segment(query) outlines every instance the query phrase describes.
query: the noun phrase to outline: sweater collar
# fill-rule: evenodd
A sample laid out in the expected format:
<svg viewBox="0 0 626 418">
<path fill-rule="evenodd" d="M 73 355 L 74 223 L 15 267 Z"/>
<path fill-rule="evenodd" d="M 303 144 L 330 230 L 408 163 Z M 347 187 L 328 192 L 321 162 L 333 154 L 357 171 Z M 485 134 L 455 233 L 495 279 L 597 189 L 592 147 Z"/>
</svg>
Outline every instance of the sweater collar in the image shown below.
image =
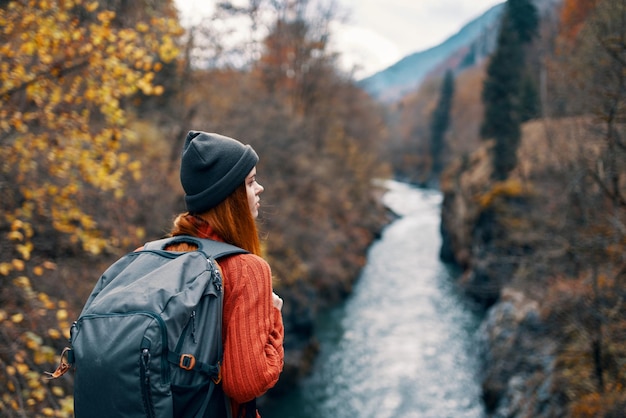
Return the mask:
<svg viewBox="0 0 626 418">
<path fill-rule="evenodd" d="M 198 222 L 198 238 L 205 238 L 217 241 L 224 242 L 223 238 L 218 235 L 214 230 L 206 221 L 201 221 L 203 222 Z"/>
</svg>

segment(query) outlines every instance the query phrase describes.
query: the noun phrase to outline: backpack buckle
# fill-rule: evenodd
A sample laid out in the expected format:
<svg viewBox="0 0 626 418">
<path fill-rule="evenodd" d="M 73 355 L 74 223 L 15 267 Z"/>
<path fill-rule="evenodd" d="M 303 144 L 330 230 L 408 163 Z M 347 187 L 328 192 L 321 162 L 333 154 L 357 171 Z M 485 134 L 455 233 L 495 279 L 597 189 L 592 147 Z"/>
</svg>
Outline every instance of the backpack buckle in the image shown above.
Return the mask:
<svg viewBox="0 0 626 418">
<path fill-rule="evenodd" d="M 65 347 L 62 352 L 59 365 L 55 371 L 51 373 L 49 372 L 44 372 L 46 376 L 46 379 L 55 379 L 60 377 L 66 373 L 71 367 L 74 361 L 74 355 L 72 349 Z M 67 358 L 67 361 L 64 360 L 64 357 Z"/>
<path fill-rule="evenodd" d="M 194 356 L 190 354 L 182 354 L 180 358 L 179 365 L 179 367 L 185 370 L 191 370 L 195 367 L 196 360 Z"/>
</svg>

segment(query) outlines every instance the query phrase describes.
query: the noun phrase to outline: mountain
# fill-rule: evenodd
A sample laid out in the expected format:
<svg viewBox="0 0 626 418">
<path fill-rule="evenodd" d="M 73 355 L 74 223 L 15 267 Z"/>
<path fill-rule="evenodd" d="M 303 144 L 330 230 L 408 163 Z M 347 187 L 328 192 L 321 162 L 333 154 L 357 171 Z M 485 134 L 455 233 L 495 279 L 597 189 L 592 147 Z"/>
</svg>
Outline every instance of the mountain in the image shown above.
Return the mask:
<svg viewBox="0 0 626 418">
<path fill-rule="evenodd" d="M 406 57 L 389 67 L 377 73 L 358 82 L 361 87 L 379 101 L 388 103 L 396 101 L 409 92 L 416 89 L 427 76 L 450 59 L 455 59 L 457 66 L 466 66 L 473 63 L 490 54 L 493 50 L 501 15 L 504 8 L 504 2 L 493 7 L 479 17 L 468 23 L 457 33 L 439 45 L 421 52 L 417 52 Z"/>
</svg>

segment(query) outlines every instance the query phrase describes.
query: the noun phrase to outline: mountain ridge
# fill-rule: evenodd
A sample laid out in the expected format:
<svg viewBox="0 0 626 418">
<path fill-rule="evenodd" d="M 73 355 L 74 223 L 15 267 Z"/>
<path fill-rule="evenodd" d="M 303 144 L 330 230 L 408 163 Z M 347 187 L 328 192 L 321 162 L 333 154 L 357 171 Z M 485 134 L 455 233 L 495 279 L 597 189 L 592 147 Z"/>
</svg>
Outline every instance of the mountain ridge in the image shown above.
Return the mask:
<svg viewBox="0 0 626 418">
<path fill-rule="evenodd" d="M 495 37 L 505 3 L 501 3 L 494 6 L 478 17 L 472 20 L 461 28 L 457 33 L 451 36 L 439 45 L 408 55 L 389 67 L 361 80 L 357 84 L 379 101 L 389 103 L 396 101 L 409 92 L 416 89 L 429 74 L 451 57 L 458 54 L 464 48 L 468 50 L 467 54 L 474 53 L 473 60 L 475 61 L 491 53 L 495 44 Z"/>
</svg>

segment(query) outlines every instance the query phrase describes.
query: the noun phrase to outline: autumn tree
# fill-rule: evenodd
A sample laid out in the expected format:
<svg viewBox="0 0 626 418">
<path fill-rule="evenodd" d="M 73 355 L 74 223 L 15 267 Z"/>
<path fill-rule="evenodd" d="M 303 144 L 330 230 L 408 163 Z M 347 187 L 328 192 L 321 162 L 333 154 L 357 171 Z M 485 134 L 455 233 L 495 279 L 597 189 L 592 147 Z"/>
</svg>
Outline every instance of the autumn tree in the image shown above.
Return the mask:
<svg viewBox="0 0 626 418">
<path fill-rule="evenodd" d="M 324 89 L 324 75 L 336 72 L 336 59 L 329 49 L 331 35 L 328 28 L 335 17 L 334 3 L 320 10 L 311 11 L 311 6 L 308 0 L 274 2 L 276 20 L 269 25 L 269 33 L 263 40 L 260 59 L 254 63 L 254 71 L 265 89 L 288 99 L 295 113 L 302 114 L 312 110 L 321 99 L 320 94 Z"/>
<path fill-rule="evenodd" d="M 599 0 L 564 0 L 560 15 L 560 22 L 561 34 L 565 39 L 572 40 L 576 39 L 589 16 L 594 10 Z"/>
<path fill-rule="evenodd" d="M 571 90 L 568 97 L 572 105 L 569 110 L 576 118 L 582 140 L 575 158 L 576 164 L 569 166 L 565 174 L 571 205 L 563 214 L 569 225 L 564 235 L 570 245 L 578 276 L 585 278 L 586 294 L 575 299 L 580 313 L 568 326 L 577 328 L 580 332 L 573 338 L 569 338 L 567 347 L 563 351 L 563 359 L 567 361 L 567 368 L 562 374 L 577 374 L 578 378 L 571 379 L 572 412 L 579 415 L 612 416 L 609 411 L 622 412 L 626 401 L 622 388 L 626 382 L 624 371 L 619 365 L 626 354 L 622 348 L 624 344 L 623 300 L 625 296 L 626 262 L 624 245 L 626 234 L 623 226 L 626 222 L 626 100 L 626 2 L 605 0 L 591 1 L 567 1 L 563 10 L 565 19 L 559 53 L 568 58 L 563 61 L 567 78 L 565 87 Z"/>
<path fill-rule="evenodd" d="M 68 303 L 63 300 L 56 300 L 33 286 L 33 278 L 45 276 L 55 265 L 55 258 L 64 251 L 82 251 L 97 255 L 118 246 L 123 239 L 140 233 L 139 228 L 111 231 L 109 236 L 103 235 L 95 215 L 101 205 L 123 197 L 126 183 L 142 177 L 140 163 L 123 148 L 132 135 L 127 129 L 129 100 L 138 95 L 161 95 L 164 88 L 154 83 L 156 74 L 179 54 L 176 42 L 180 29 L 168 1 L 150 3 L 168 9 L 169 13 L 150 13 L 131 23 L 95 1 L 67 0 L 63 1 L 21 1 L 3 2 L 0 9 L 0 174 L 2 254 L 0 258 L 0 273 L 3 283 L 0 293 L 0 341 L 4 348 L 0 354 L 0 413 L 4 416 L 70 416 L 72 408 L 71 396 L 61 387 L 42 385 L 41 368 L 57 359 L 53 346 L 69 332 Z M 132 2 L 136 12 L 146 2 Z M 51 312 L 53 320 L 44 320 Z"/>
<path fill-rule="evenodd" d="M 536 8 L 530 0 L 508 0 L 505 9 L 495 51 L 489 62 L 487 70 L 487 77 L 484 83 L 482 99 L 485 106 L 485 112 L 481 132 L 481 136 L 486 139 L 494 139 L 493 158 L 493 177 L 497 180 L 504 180 L 516 164 L 516 154 L 521 135 L 520 126 L 522 121 L 520 105 L 520 97 L 522 93 L 525 65 L 524 46 L 530 42 L 536 34 L 538 23 L 538 16 Z"/>
<path fill-rule="evenodd" d="M 430 142 L 430 146 L 432 161 L 432 174 L 437 177 L 441 172 L 443 168 L 442 157 L 443 150 L 445 149 L 445 135 L 449 127 L 450 121 L 450 115 L 454 93 L 454 77 L 452 71 L 448 70 L 445 74 L 442 84 L 439 99 L 436 107 L 431 116 L 430 133 L 431 133 Z"/>
</svg>

